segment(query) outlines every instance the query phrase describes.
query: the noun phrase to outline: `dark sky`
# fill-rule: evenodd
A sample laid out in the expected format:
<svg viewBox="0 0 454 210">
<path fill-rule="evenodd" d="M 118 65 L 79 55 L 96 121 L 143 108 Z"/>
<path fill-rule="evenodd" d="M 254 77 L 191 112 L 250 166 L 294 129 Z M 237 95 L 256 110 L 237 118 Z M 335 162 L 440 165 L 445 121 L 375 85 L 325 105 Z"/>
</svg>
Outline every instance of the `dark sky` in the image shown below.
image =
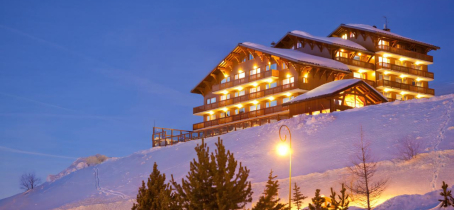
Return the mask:
<svg viewBox="0 0 454 210">
<path fill-rule="evenodd" d="M 192 129 L 192 124 L 202 121 L 202 117 L 193 117 L 192 108 L 203 104 L 202 97 L 189 92 L 237 43 L 248 41 L 266 45 L 278 40 L 290 30 L 302 30 L 315 35 L 326 36 L 342 23 L 361 23 L 383 27 L 384 15 L 388 17 L 390 31 L 418 40 L 440 46 L 441 50 L 430 52 L 434 57 L 434 64 L 428 70 L 435 73 L 435 81 L 430 84 L 439 93 L 444 93 L 454 86 L 452 56 L 449 50 L 454 48 L 452 35 L 454 31 L 454 1 L 262 1 L 167 1 L 10 1 L 0 1 L 0 199 L 19 192 L 18 182 L 21 172 L 34 171 L 44 180 L 47 175 L 57 173 L 71 164 L 76 158 L 98 153 L 118 157 L 151 147 L 151 136 L 153 123 L 161 127 Z"/>
</svg>

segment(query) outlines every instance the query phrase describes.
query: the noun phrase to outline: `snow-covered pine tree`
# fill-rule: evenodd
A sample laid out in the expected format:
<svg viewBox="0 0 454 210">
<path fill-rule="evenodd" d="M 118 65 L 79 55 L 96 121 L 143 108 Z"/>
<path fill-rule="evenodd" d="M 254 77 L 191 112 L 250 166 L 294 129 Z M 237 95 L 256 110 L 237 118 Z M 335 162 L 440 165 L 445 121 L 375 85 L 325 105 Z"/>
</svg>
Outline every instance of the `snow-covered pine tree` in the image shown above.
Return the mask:
<svg viewBox="0 0 454 210">
<path fill-rule="evenodd" d="M 309 206 L 309 210 L 328 210 L 328 208 L 324 207 L 325 202 L 325 198 L 320 196 L 320 189 L 316 189 L 315 196 L 315 197 L 311 199 L 312 201 L 312 203 L 309 203 L 308 208 Z"/>
<path fill-rule="evenodd" d="M 219 137 L 216 144 L 217 148 L 215 152 L 209 155 L 209 149 L 202 138 L 202 145 L 198 145 L 195 149 L 197 153 L 197 161 L 195 158 L 190 164 L 190 170 L 181 185 L 175 182 L 173 176 L 171 181 L 177 192 L 178 199 L 184 208 L 189 209 L 217 209 L 221 210 L 234 209 L 242 209 L 247 203 L 252 201 L 252 194 L 251 183 L 247 181 L 249 170 L 240 163 L 237 171 L 238 163 L 231 152 L 225 149 L 222 141 Z"/>
<path fill-rule="evenodd" d="M 349 196 L 346 192 L 346 187 L 345 189 L 344 184 L 342 184 L 342 188 L 340 192 L 342 194 L 336 196 L 336 191 L 335 193 L 332 187 L 331 189 L 331 193 L 330 197 L 331 201 L 331 206 L 329 206 L 335 210 L 347 210 L 349 205 Z M 339 200 L 336 199 L 338 198 Z"/>
<path fill-rule="evenodd" d="M 269 175 L 267 183 L 264 190 L 263 195 L 260 196 L 259 200 L 256 205 L 251 209 L 254 210 L 282 210 L 287 209 L 286 204 L 284 204 L 280 203 L 280 198 L 278 197 L 278 193 L 279 187 L 278 180 L 274 180 L 278 176 L 273 176 L 273 172 L 272 169 Z"/>
<path fill-rule="evenodd" d="M 303 202 L 303 200 L 307 198 L 307 196 L 304 196 L 300 191 L 300 187 L 298 187 L 296 181 L 295 183 L 294 186 L 295 184 L 293 191 L 294 189 L 293 198 L 293 202 L 297 208 L 297 210 L 300 210 L 302 206 Z"/>
<path fill-rule="evenodd" d="M 454 198 L 453 198 L 451 190 L 447 190 L 448 186 L 443 180 L 442 189 L 443 191 L 439 194 L 444 197 L 443 198 L 442 200 L 438 200 L 442 203 L 440 203 L 440 207 L 444 207 L 444 208 L 452 206 L 454 207 Z"/>
<path fill-rule="evenodd" d="M 144 181 L 142 181 L 142 186 L 139 188 L 137 198 L 137 205 L 135 202 L 133 205 L 132 210 L 158 210 L 162 209 L 159 197 L 162 190 L 163 191 L 169 186 L 165 184 L 165 174 L 161 174 L 157 167 L 156 161 L 153 166 L 153 170 L 149 177 L 146 186 Z"/>
</svg>

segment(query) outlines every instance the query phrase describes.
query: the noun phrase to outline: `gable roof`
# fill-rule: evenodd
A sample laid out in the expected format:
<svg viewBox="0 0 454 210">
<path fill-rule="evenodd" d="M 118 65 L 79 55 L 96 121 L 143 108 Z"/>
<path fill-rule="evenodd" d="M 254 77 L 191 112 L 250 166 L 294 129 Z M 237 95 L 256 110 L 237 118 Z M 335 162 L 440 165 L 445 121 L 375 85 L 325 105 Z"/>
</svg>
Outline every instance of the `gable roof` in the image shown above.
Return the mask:
<svg viewBox="0 0 454 210">
<path fill-rule="evenodd" d="M 350 71 L 347 65 L 338 61 L 318 56 L 316 56 L 305 53 L 295 50 L 269 47 L 249 42 L 245 42 L 238 45 L 242 46 L 259 51 L 270 54 L 300 63 L 313 65 L 331 69 L 343 71 L 350 72 Z"/>
<path fill-rule="evenodd" d="M 374 54 L 373 53 L 373 52 L 367 50 L 366 48 L 359 44 L 349 40 L 344 39 L 337 37 L 326 37 L 316 36 L 303 31 L 295 30 L 292 31 L 287 33 L 287 35 L 292 35 L 297 37 L 304 38 L 324 43 L 341 47 L 348 48 L 365 52 Z"/>
<path fill-rule="evenodd" d="M 434 50 L 440 49 L 440 47 L 423 42 L 416 40 L 387 31 L 382 30 L 369 25 L 363 24 L 342 24 L 337 28 L 334 31 L 328 35 L 331 36 L 337 31 L 341 28 L 343 27 L 361 30 L 375 33 L 394 38 L 399 39 L 406 41 L 415 43 L 432 48 Z"/>
<path fill-rule="evenodd" d="M 289 101 L 285 103 L 282 104 L 285 105 L 289 105 L 295 103 L 301 102 L 318 98 L 331 95 L 349 88 L 359 83 L 363 83 L 364 84 L 371 89 L 376 93 L 383 99 L 386 101 L 388 101 L 386 97 L 385 97 L 379 92 L 374 88 L 362 80 L 360 79 L 347 79 L 343 80 L 339 80 L 330 82 L 322 85 L 301 95 L 300 95 Z"/>
<path fill-rule="evenodd" d="M 211 76 L 209 75 L 213 73 L 222 65 L 225 65 L 225 61 L 231 57 L 230 54 L 236 52 L 241 52 L 239 47 L 243 47 L 258 51 L 286 59 L 297 63 L 321 67 L 331 69 L 338 71 L 342 71 L 346 73 L 350 73 L 351 72 L 346 64 L 342 63 L 338 61 L 322 57 L 312 55 L 304 53 L 299 51 L 288 49 L 284 49 L 269 47 L 249 42 L 244 42 L 238 44 L 216 67 L 205 76 L 203 80 L 198 83 L 191 91 L 191 93 L 200 93 L 196 89 L 202 84 L 204 80 Z"/>
</svg>

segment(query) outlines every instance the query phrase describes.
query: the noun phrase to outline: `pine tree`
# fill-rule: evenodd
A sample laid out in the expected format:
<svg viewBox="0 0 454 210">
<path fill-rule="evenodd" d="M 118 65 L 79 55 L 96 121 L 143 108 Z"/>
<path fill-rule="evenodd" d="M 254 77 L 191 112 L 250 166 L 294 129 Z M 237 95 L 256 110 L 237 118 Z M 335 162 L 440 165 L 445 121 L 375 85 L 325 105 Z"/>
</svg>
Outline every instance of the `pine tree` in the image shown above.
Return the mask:
<svg viewBox="0 0 454 210">
<path fill-rule="evenodd" d="M 182 185 L 177 184 L 173 177 L 171 182 L 177 192 L 177 198 L 185 209 L 217 209 L 221 210 L 234 209 L 242 209 L 247 203 L 252 201 L 252 191 L 251 184 L 247 179 L 250 171 L 240 163 L 238 168 L 238 163 L 231 152 L 225 149 L 222 141 L 219 137 L 216 144 L 217 150 L 209 156 L 209 149 L 202 138 L 202 145 L 198 145 L 195 149 L 197 154 L 197 161 L 195 158 L 190 164 L 190 170 L 186 176 L 186 179 L 182 179 Z"/>
<path fill-rule="evenodd" d="M 320 189 L 316 189 L 315 196 L 315 197 L 311 199 L 312 201 L 312 203 L 309 203 L 309 210 L 328 210 L 328 208 L 324 207 L 325 199 L 325 198 L 320 196 Z"/>
<path fill-rule="evenodd" d="M 443 190 L 440 194 L 442 197 L 443 195 L 443 200 L 438 200 L 442 203 L 440 203 L 440 207 L 448 207 L 453 206 L 454 208 L 454 199 L 452 195 L 451 190 L 447 190 L 448 186 L 443 180 L 442 189 Z"/>
<path fill-rule="evenodd" d="M 303 202 L 303 200 L 307 198 L 307 196 L 304 196 L 300 191 L 300 186 L 299 188 L 295 182 L 294 190 L 293 199 L 293 201 L 294 203 L 297 208 L 297 210 L 300 210 L 302 206 Z"/>
<path fill-rule="evenodd" d="M 344 186 L 344 184 L 342 184 L 342 188 L 340 192 L 342 194 L 337 196 L 337 198 L 340 200 L 336 200 L 336 191 L 335 193 L 332 187 L 331 190 L 331 197 L 330 195 L 331 203 L 331 208 L 333 208 L 335 210 L 347 210 L 349 205 L 349 195 L 346 194 L 346 189 Z"/>
<path fill-rule="evenodd" d="M 153 170 L 149 177 L 146 186 L 144 181 L 142 181 L 142 186 L 139 188 L 137 198 L 137 204 L 133 204 L 132 210 L 158 210 L 162 209 L 159 197 L 162 191 L 166 190 L 169 185 L 165 185 L 165 174 L 161 174 L 157 167 L 156 161 L 153 166 Z"/>
<path fill-rule="evenodd" d="M 273 171 L 271 169 L 271 171 L 268 178 L 267 184 L 263 193 L 264 194 L 260 196 L 259 200 L 256 205 L 251 209 L 254 210 L 280 210 L 287 209 L 285 204 L 280 203 L 280 198 L 278 197 L 278 193 L 279 187 L 278 180 L 274 180 L 277 176 L 272 175 Z"/>
</svg>

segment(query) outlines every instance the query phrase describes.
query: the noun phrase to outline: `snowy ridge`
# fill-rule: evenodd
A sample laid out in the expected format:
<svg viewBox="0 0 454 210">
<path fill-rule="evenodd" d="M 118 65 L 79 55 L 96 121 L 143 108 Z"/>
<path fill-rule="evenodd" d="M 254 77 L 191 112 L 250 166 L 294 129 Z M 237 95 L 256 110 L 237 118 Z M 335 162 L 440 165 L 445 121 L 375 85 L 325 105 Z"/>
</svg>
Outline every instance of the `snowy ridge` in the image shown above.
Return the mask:
<svg viewBox="0 0 454 210">
<path fill-rule="evenodd" d="M 340 38 L 338 37 L 325 37 L 315 36 L 303 31 L 295 30 L 294 30 L 290 32 L 292 34 L 299 37 L 306 38 L 322 42 L 330 44 L 338 45 L 343 46 L 348 48 L 352 48 L 357 49 L 364 51 L 368 51 L 369 52 L 366 48 L 361 45 L 349 40 Z"/>
<path fill-rule="evenodd" d="M 338 61 L 318 56 L 311 55 L 309 54 L 294 50 L 288 49 L 274 48 L 261 45 L 249 42 L 244 42 L 239 44 L 252 49 L 254 49 L 263 52 L 269 53 L 275 55 L 289 59 L 298 62 L 306 63 L 310 64 L 329 68 L 344 71 L 350 72 L 348 66 Z"/>
<path fill-rule="evenodd" d="M 453 114 L 454 94 L 437 97 L 399 102 L 399 101 L 345 111 L 313 116 L 302 115 L 275 123 L 222 135 L 225 146 L 251 171 L 249 179 L 253 182 L 253 202 L 257 201 L 270 170 L 273 170 L 280 180 L 281 188 L 279 195 L 286 203 L 288 186 L 288 158 L 276 155 L 275 147 L 279 143 L 278 132 L 280 125 L 286 124 L 292 130 L 292 145 L 294 151 L 292 165 L 292 181 L 296 181 L 301 187 L 302 193 L 311 197 L 317 188 L 321 189 L 323 194 L 328 195 L 330 186 L 339 191 L 339 183 L 346 178 L 346 169 L 350 164 L 350 158 L 354 153 L 352 145 L 359 140 L 359 126 L 363 127 L 365 139 L 372 143 L 372 151 L 381 165 L 377 177 L 390 176 L 390 185 L 381 198 L 380 203 L 397 196 L 408 194 L 426 194 L 440 188 L 442 180 L 454 186 L 454 127 Z M 26 194 L 19 194 L 0 201 L 0 209 L 47 209 L 130 209 L 142 180 L 148 177 L 154 162 L 158 163 L 158 168 L 169 178 L 172 173 L 177 181 L 184 177 L 189 169 L 189 163 L 195 156 L 194 147 L 202 141 L 196 140 L 171 146 L 143 150 L 122 158 L 110 159 L 98 165 L 80 169 L 52 182 L 48 182 Z M 413 160 L 406 162 L 395 161 L 397 155 L 396 146 L 399 140 L 407 136 L 421 141 L 424 153 Z M 205 139 L 212 152 L 218 137 Z M 389 210 L 401 210 L 401 208 L 390 206 Z M 427 207 L 418 209 L 434 208 L 427 203 Z"/>
</svg>

